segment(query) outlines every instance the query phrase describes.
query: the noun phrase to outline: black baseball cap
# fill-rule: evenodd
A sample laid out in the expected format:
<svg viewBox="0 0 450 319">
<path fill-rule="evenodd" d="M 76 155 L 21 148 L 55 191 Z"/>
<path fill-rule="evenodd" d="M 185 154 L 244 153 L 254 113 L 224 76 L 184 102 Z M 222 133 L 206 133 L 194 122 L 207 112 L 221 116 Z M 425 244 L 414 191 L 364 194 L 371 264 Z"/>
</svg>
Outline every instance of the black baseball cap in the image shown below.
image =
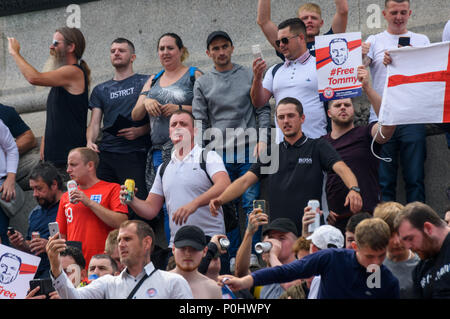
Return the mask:
<svg viewBox="0 0 450 319">
<path fill-rule="evenodd" d="M 187 225 L 182 227 L 176 232 L 174 240 L 174 245 L 176 248 L 191 247 L 197 250 L 202 250 L 207 244 L 205 235 L 202 229 L 196 226 L 192 225 Z"/>
<path fill-rule="evenodd" d="M 222 31 L 215 31 L 211 33 L 210 33 L 208 37 L 207 38 L 207 49 L 209 49 L 209 46 L 212 41 L 217 37 L 222 37 L 229 41 L 230 41 L 231 45 L 233 45 L 232 41 L 230 37 L 226 32 Z"/>
<path fill-rule="evenodd" d="M 278 218 L 274 220 L 266 227 L 266 228 L 263 233 L 264 237 L 269 231 L 274 230 L 286 233 L 291 232 L 297 236 L 298 236 L 298 232 L 296 226 L 292 220 L 288 218 Z"/>
</svg>

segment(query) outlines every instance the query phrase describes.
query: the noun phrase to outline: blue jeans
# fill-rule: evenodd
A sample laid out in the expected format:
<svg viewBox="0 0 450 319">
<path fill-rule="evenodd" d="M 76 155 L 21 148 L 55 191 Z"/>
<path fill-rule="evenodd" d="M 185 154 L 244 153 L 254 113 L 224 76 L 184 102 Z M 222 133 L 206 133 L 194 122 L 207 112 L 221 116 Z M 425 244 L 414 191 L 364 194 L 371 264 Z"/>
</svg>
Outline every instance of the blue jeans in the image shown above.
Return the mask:
<svg viewBox="0 0 450 319">
<path fill-rule="evenodd" d="M 238 154 L 235 150 L 233 158 L 227 158 L 225 151 L 223 154 L 223 160 L 231 181 L 232 182 L 246 173 L 254 162 L 256 162 L 255 158 L 252 155 L 253 150 L 249 150 L 247 145 L 245 149 L 245 154 Z M 258 181 L 257 183 L 248 188 L 240 198 L 243 210 L 246 214 L 246 226 L 248 222 L 248 215 L 253 211 L 253 200 L 259 199 L 260 191 L 260 185 Z M 238 225 L 237 227 L 226 234 L 231 243 L 228 251 L 230 258 L 235 257 L 241 243 L 240 226 Z M 254 245 L 261 240 L 261 227 L 252 238 L 252 253 L 255 253 Z M 236 210 L 238 213 L 239 197 L 232 202 L 236 205 Z"/>
<path fill-rule="evenodd" d="M 171 236 L 169 222 L 169 216 L 167 210 L 165 202 L 163 205 L 164 219 L 164 227 L 166 239 L 168 244 L 170 243 L 170 238 Z M 153 164 L 155 168 L 155 172 L 157 172 L 158 168 L 162 163 L 162 151 L 160 150 L 154 150 L 152 156 Z"/>
<path fill-rule="evenodd" d="M 407 125 L 398 125 L 393 136 L 387 143 L 382 146 L 381 157 L 392 157 L 392 162 L 388 163 L 381 161 L 379 172 L 379 177 L 383 201 L 396 201 L 397 172 L 399 163 L 402 165 L 402 172 L 405 183 L 406 199 L 407 203 L 415 201 L 425 202 L 424 177 L 424 164 L 426 157 L 426 132 L 425 125 L 421 124 L 411 124 Z"/>
</svg>

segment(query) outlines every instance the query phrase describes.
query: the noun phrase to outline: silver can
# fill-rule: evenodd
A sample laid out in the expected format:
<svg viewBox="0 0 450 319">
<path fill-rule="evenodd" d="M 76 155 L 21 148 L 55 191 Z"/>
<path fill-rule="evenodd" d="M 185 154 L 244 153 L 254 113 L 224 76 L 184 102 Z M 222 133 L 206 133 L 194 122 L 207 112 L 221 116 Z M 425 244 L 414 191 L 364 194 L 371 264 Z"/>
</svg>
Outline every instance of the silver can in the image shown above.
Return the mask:
<svg viewBox="0 0 450 319">
<path fill-rule="evenodd" d="M 219 243 L 220 245 L 222 250 L 227 250 L 230 245 L 230 241 L 226 238 L 221 238 L 219 239 Z"/>
<path fill-rule="evenodd" d="M 255 252 L 259 254 L 270 251 L 272 247 L 272 244 L 269 242 L 257 242 L 259 243 L 255 244 Z"/>
<path fill-rule="evenodd" d="M 69 197 L 69 201 L 72 203 L 71 199 L 70 201 L 70 196 L 73 191 L 77 189 L 78 186 L 76 181 L 74 180 L 69 180 L 67 183 L 67 189 Z"/>
<path fill-rule="evenodd" d="M 320 215 L 317 211 L 318 208 L 320 208 L 320 202 L 317 200 L 309 200 L 307 206 L 311 207 L 311 211 L 315 212 L 315 221 L 311 224 L 308 225 L 308 231 L 309 233 L 313 233 L 316 228 L 320 227 Z"/>
</svg>

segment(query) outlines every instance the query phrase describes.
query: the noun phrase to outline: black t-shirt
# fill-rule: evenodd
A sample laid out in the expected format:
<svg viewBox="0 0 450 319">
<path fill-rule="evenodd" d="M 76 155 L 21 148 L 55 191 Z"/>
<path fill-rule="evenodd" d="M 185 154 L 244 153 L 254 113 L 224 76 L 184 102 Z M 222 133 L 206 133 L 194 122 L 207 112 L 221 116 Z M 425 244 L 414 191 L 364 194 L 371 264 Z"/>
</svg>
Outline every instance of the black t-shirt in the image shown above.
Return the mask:
<svg viewBox="0 0 450 319">
<path fill-rule="evenodd" d="M 119 114 L 131 121 L 131 113 L 138 99 L 142 89 L 149 77 L 148 75 L 135 74 L 121 81 L 110 80 L 96 86 L 91 93 L 89 104 L 89 108 L 100 108 L 103 113 L 103 124 L 105 128 L 113 125 Z M 148 134 L 140 137 L 132 141 L 127 140 L 123 137 L 117 137 L 103 130 L 103 135 L 99 147 L 101 151 L 105 151 L 118 153 L 141 152 L 147 151 L 150 143 L 150 135 Z M 148 123 L 147 115 L 142 121 L 133 121 L 133 126 L 138 127 Z"/>
<path fill-rule="evenodd" d="M 88 84 L 86 75 L 83 69 L 85 77 L 85 89 L 83 93 L 76 95 L 71 94 L 62 87 L 52 87 L 48 96 L 47 105 L 45 135 L 45 143 L 44 154 L 45 160 L 49 161 L 56 165 L 65 165 L 67 162 L 67 156 L 71 149 L 78 147 L 86 147 L 86 134 L 88 106 Z M 81 69 L 80 65 L 74 65 Z"/>
<path fill-rule="evenodd" d="M 372 212 L 380 200 L 381 196 L 378 178 L 378 173 L 379 161 L 372 153 L 371 149 L 372 137 L 371 132 L 374 122 L 367 126 L 356 127 L 351 130 L 337 139 L 333 139 L 330 133 L 323 137 L 337 150 L 343 160 L 349 167 L 355 175 L 358 181 L 358 184 L 361 190 L 361 196 L 363 200 L 363 211 Z M 326 188 L 328 208 L 339 215 L 350 213 L 350 206 L 344 207 L 346 197 L 348 193 L 348 189 L 340 177 L 335 172 L 329 172 L 327 179 Z M 381 147 L 378 143 L 374 143 L 374 152 L 379 153 Z"/>
<path fill-rule="evenodd" d="M 436 298 L 434 299 L 450 298 L 450 234 L 448 234 L 445 239 L 439 253 L 434 257 L 425 260 L 421 260 L 413 271 L 413 280 L 415 292 L 418 298 Z"/>
<path fill-rule="evenodd" d="M 306 207 L 308 200 L 315 199 L 321 201 L 324 172 L 332 171 L 333 164 L 341 160 L 339 155 L 327 141 L 323 139 L 311 139 L 303 135 L 297 142 L 292 145 L 284 141 L 277 145 L 278 153 L 278 158 L 272 150 L 273 159 L 264 164 L 259 161 L 251 166 L 250 171 L 256 175 L 259 179 L 268 178 L 268 206 L 270 210 L 270 220 L 282 217 L 290 218 L 296 225 L 300 234 L 304 207 Z M 273 173 L 268 174 L 261 170 L 266 169 L 271 166 L 276 167 L 277 161 L 274 159 L 278 159 L 278 167 Z"/>
<path fill-rule="evenodd" d="M 22 119 L 15 109 L 12 107 L 0 104 L 0 118 L 9 129 L 13 137 L 16 138 L 31 129 Z"/>
</svg>

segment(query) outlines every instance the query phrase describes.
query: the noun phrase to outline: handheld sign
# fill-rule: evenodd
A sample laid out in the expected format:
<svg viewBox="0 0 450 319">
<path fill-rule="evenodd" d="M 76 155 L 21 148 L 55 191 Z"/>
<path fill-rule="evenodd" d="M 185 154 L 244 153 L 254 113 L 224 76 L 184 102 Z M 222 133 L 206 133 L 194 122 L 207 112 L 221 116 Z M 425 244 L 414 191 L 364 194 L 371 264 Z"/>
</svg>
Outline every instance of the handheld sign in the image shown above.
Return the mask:
<svg viewBox="0 0 450 319">
<path fill-rule="evenodd" d="M 315 37 L 316 56 L 316 63 L 319 94 L 321 101 L 325 101 L 355 97 L 362 94 L 362 85 L 357 78 L 357 69 L 362 63 L 361 32 L 354 32 L 350 33 L 346 33 L 318 36 Z"/>
<path fill-rule="evenodd" d="M 29 282 L 33 279 L 39 265 L 41 258 L 0 244 L 0 299 L 24 299 L 26 296 L 29 289 Z"/>
</svg>

